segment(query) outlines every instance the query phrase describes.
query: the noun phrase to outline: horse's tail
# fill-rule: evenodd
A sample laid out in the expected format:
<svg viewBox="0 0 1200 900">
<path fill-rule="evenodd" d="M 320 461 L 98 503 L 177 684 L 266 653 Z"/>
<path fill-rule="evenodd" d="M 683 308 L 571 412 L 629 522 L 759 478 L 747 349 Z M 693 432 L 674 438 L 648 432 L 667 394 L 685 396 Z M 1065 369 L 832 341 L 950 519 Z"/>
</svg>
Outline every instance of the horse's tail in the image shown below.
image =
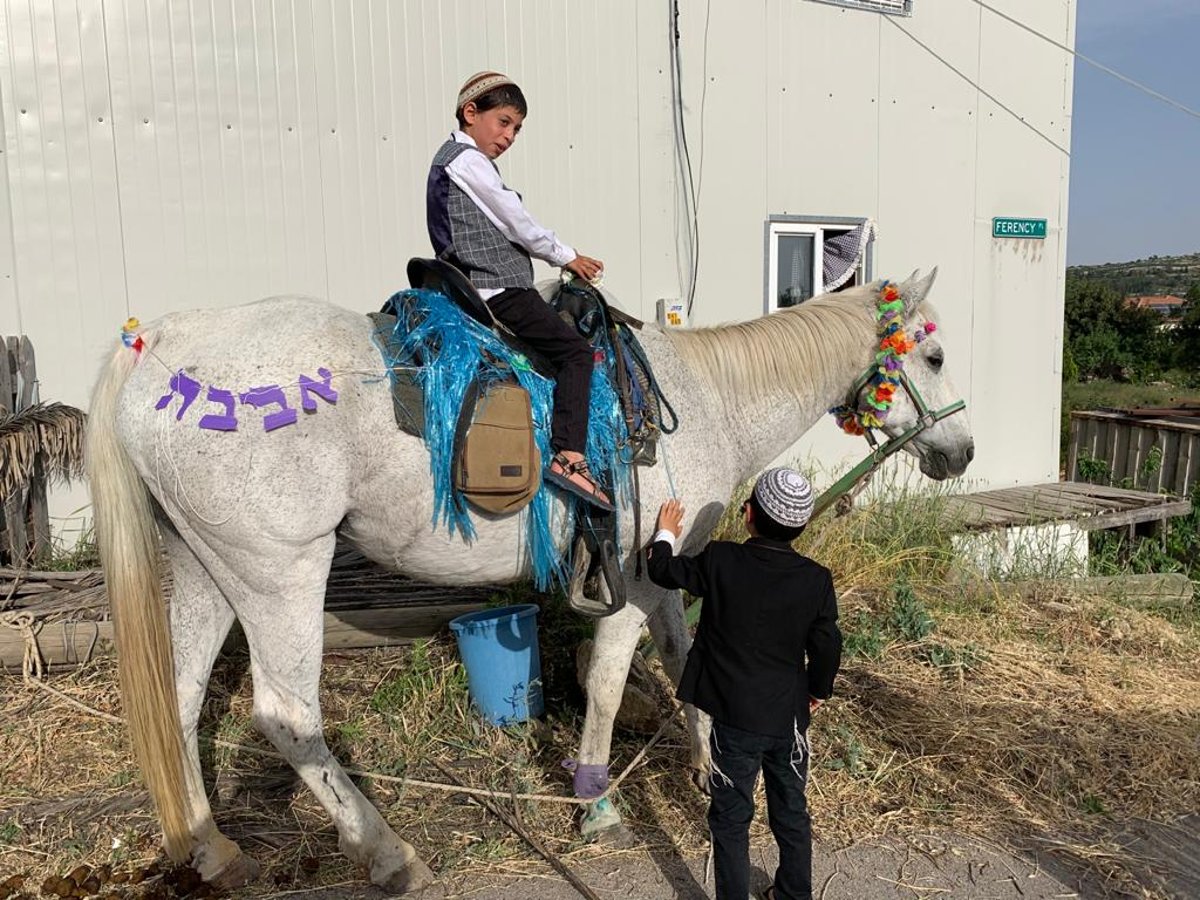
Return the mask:
<svg viewBox="0 0 1200 900">
<path fill-rule="evenodd" d="M 87 430 L 85 455 L 94 509 L 96 534 L 106 582 L 119 657 L 121 697 L 136 757 L 162 824 L 166 853 L 178 863 L 190 855 L 189 823 L 195 820 L 185 774 L 185 754 L 178 708 L 168 616 L 160 579 L 159 541 L 148 491 L 117 435 L 116 420 L 121 393 L 139 355 L 124 346 L 104 368 L 93 395 Z"/>
</svg>

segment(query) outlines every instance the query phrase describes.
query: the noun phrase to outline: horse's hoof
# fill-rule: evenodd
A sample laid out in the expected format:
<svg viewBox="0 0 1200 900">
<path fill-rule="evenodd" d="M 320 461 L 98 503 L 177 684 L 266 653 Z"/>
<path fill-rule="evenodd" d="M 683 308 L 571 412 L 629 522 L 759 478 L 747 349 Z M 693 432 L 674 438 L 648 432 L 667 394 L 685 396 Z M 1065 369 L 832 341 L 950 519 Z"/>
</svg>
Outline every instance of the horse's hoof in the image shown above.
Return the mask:
<svg viewBox="0 0 1200 900">
<path fill-rule="evenodd" d="M 391 894 L 402 895 L 419 891 L 433 883 L 435 879 L 435 875 L 424 862 L 415 856 L 411 861 L 388 876 L 379 886 Z"/>
<path fill-rule="evenodd" d="M 586 842 L 598 839 L 601 834 L 621 826 L 622 821 L 619 813 L 608 798 L 602 798 L 594 803 L 587 809 L 581 824 L 581 835 Z"/>
<path fill-rule="evenodd" d="M 243 853 L 239 853 L 235 858 L 207 882 L 215 891 L 230 891 L 242 887 L 256 879 L 260 872 L 260 866 L 256 861 Z"/>
</svg>

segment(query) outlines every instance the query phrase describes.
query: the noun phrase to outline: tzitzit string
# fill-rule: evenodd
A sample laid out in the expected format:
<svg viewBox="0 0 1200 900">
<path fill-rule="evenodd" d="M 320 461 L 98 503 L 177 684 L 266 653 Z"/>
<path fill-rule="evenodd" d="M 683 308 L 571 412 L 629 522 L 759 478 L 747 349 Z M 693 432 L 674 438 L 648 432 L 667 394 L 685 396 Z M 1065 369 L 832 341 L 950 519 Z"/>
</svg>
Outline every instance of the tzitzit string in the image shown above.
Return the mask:
<svg viewBox="0 0 1200 900">
<path fill-rule="evenodd" d="M 903 303 L 898 287 L 893 283 L 885 281 L 881 287 L 879 300 L 875 313 L 879 343 L 875 358 L 876 369 L 858 394 L 856 405 L 843 404 L 829 408 L 840 428 L 850 435 L 862 435 L 869 429 L 878 429 L 883 427 L 892 406 L 904 364 L 904 356 L 936 330 L 936 323 L 927 322 L 917 327 L 911 339 L 905 334 L 902 321 Z"/>
</svg>

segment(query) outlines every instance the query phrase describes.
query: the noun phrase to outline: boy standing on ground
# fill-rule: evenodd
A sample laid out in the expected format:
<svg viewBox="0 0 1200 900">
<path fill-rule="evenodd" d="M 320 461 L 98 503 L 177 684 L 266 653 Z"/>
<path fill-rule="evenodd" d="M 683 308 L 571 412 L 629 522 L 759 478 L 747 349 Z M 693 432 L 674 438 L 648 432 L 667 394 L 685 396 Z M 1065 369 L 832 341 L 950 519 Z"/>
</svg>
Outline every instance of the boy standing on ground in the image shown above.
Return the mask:
<svg viewBox="0 0 1200 900">
<path fill-rule="evenodd" d="M 774 468 L 761 475 L 742 511 L 750 537 L 745 543 L 712 542 L 695 557 L 673 556 L 675 541 L 682 532 L 683 506 L 675 499 L 662 505 L 648 563 L 649 578 L 660 587 L 683 590 L 704 600 L 698 628 L 678 690 L 678 697 L 712 716 L 709 826 L 713 844 L 717 900 L 745 900 L 749 894 L 749 827 L 754 815 L 754 789 L 760 767 L 764 774 L 769 823 L 779 848 L 780 863 L 765 900 L 810 900 L 812 894 L 810 821 L 805 796 L 809 757 L 806 734 L 810 714 L 831 694 L 840 659 L 842 638 L 837 625 L 837 606 L 830 570 L 797 553 L 790 544 L 802 533 L 813 511 L 813 493 L 806 478 L 792 469 Z"/>
<path fill-rule="evenodd" d="M 547 359 L 556 370 L 551 442 L 554 455 L 544 477 L 604 510 L 613 510 L 609 497 L 595 482 L 585 460 L 593 353 L 588 343 L 550 308 L 534 288 L 531 255 L 592 282 L 604 271 L 601 261 L 578 254 L 530 216 L 518 194 L 504 185 L 494 161 L 512 146 L 527 114 L 527 102 L 519 87 L 500 72 L 480 72 L 468 79 L 459 92 L 456 105 L 458 128 L 434 155 L 427 182 L 427 225 L 436 256 L 457 266 L 470 279 L 496 319 Z"/>
</svg>

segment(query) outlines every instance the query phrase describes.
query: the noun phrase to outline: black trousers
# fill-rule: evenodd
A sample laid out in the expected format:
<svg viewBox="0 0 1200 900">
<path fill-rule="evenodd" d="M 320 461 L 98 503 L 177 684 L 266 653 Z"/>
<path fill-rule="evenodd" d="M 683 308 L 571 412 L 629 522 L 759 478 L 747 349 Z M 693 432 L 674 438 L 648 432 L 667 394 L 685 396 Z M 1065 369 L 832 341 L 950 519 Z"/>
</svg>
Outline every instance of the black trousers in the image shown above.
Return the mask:
<svg viewBox="0 0 1200 900">
<path fill-rule="evenodd" d="M 553 416 L 551 426 L 551 446 L 554 451 L 568 450 L 583 453 L 586 447 L 591 380 L 594 362 L 592 349 L 581 335 L 555 312 L 535 289 L 507 289 L 488 300 L 487 304 L 497 319 L 550 363 L 554 368 L 555 383 Z"/>
<path fill-rule="evenodd" d="M 754 815 L 754 789 L 760 767 L 764 776 L 769 824 L 778 846 L 780 862 L 774 878 L 776 900 L 812 900 L 812 862 L 810 821 L 804 792 L 808 773 L 808 755 L 805 737 L 798 748 L 795 737 L 771 737 L 747 732 L 713 721 L 710 743 L 714 768 L 710 779 L 711 799 L 708 821 L 712 837 L 717 900 L 745 900 L 750 891 L 749 828 Z"/>
</svg>

